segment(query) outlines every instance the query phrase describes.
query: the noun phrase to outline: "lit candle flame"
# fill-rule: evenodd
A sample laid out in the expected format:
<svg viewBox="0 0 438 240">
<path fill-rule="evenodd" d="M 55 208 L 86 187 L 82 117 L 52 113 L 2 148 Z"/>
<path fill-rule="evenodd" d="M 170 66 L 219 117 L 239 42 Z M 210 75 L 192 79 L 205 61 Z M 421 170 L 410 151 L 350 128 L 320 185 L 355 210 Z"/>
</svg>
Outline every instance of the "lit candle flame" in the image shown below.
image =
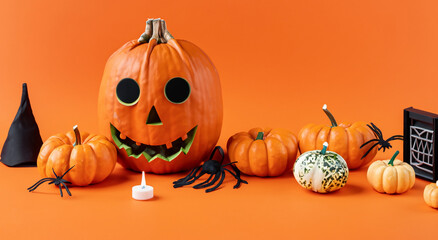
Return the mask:
<svg viewBox="0 0 438 240">
<path fill-rule="evenodd" d="M 141 186 L 143 190 L 146 186 L 145 172 L 143 170 L 142 172 L 142 177 Z"/>
</svg>

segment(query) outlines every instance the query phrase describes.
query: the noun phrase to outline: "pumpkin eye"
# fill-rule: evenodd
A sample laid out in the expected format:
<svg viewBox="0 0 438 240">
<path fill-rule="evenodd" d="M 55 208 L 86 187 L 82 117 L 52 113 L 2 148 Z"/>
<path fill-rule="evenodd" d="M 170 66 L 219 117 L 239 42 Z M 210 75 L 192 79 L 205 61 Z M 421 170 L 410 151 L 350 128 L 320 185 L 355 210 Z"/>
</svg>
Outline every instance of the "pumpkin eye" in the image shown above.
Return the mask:
<svg viewBox="0 0 438 240">
<path fill-rule="evenodd" d="M 178 77 L 170 79 L 166 84 L 165 89 L 165 95 L 168 100 L 173 103 L 178 104 L 184 103 L 189 97 L 191 92 L 191 89 L 189 84 L 188 81 L 182 78 Z"/>
<path fill-rule="evenodd" d="M 118 101 L 123 105 L 127 106 L 131 106 L 136 104 L 139 100 L 140 94 L 140 88 L 138 84 L 134 79 L 129 78 L 125 78 L 121 80 L 120 81 L 116 88 L 116 93 Z"/>
</svg>

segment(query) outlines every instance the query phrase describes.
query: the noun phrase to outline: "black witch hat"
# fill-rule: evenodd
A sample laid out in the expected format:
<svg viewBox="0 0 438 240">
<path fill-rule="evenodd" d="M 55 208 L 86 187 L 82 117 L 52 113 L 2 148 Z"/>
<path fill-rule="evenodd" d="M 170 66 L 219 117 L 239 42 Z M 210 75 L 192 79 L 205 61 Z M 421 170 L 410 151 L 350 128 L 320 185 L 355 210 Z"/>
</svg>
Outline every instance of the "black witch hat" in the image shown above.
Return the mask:
<svg viewBox="0 0 438 240">
<path fill-rule="evenodd" d="M 21 104 L 9 130 L 7 138 L 2 149 L 0 161 L 9 167 L 26 166 L 36 166 L 37 158 L 43 142 L 40 134 L 39 129 L 34 117 L 31 107 L 28 95 L 27 84 L 23 82 Z"/>
</svg>

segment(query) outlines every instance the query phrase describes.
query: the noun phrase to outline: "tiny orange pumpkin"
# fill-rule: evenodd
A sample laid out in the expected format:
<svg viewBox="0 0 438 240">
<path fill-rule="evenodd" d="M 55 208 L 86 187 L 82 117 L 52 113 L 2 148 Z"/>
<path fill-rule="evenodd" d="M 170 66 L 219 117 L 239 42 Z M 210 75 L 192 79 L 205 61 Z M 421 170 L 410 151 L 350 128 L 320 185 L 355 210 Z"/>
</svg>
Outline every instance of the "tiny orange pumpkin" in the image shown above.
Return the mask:
<svg viewBox="0 0 438 240">
<path fill-rule="evenodd" d="M 438 181 L 435 183 L 431 183 L 429 184 L 425 187 L 423 196 L 426 203 L 428 205 L 433 208 L 438 208 Z"/>
<path fill-rule="evenodd" d="M 272 177 L 281 175 L 292 168 L 297 156 L 298 147 L 297 146 L 297 139 L 293 133 L 284 129 L 271 129 L 254 128 L 246 132 L 239 132 L 228 139 L 227 146 L 228 154 L 231 162 L 237 161 L 236 167 L 242 172 L 248 175 L 253 175 L 263 177 Z"/>
<path fill-rule="evenodd" d="M 403 193 L 407 191 L 412 188 L 415 182 L 415 173 L 413 168 L 408 164 L 402 161 L 395 159 L 399 152 L 397 150 L 390 160 L 378 161 L 373 162 L 369 167 L 367 173 L 367 177 L 368 181 L 375 190 L 380 193 L 397 194 Z"/>
<path fill-rule="evenodd" d="M 83 133 L 81 135 L 76 125 L 73 131 L 63 134 L 57 134 L 48 138 L 42 146 L 37 161 L 37 167 L 42 177 L 55 177 L 53 170 L 59 177 L 71 167 L 76 166 L 63 178 L 76 186 L 84 186 L 101 182 L 110 175 L 114 168 L 117 161 L 117 151 L 115 147 L 107 138 L 103 136 Z"/>
</svg>

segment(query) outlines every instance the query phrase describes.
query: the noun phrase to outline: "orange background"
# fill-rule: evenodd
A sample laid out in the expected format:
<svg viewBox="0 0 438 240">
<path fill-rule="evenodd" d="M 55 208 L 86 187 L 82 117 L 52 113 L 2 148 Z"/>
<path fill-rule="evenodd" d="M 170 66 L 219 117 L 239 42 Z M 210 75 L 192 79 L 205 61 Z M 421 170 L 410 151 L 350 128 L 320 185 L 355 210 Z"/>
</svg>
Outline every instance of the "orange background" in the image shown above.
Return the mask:
<svg viewBox="0 0 438 240">
<path fill-rule="evenodd" d="M 296 133 L 307 123 L 330 123 L 320 109 L 325 102 L 338 121 L 373 121 L 384 131 L 385 137 L 403 133 L 402 109 L 410 106 L 437 113 L 438 66 L 438 3 L 434 1 L 291 1 L 284 0 L 254 1 L 247 0 L 235 1 L 108 1 L 2 0 L 0 4 L 0 148 L 3 144 L 20 102 L 22 82 L 28 82 L 31 104 L 44 140 L 54 133 L 67 131 L 77 123 L 83 131 L 97 132 L 97 95 L 104 66 L 108 57 L 127 41 L 138 38 L 144 29 L 147 17 L 160 17 L 166 20 L 169 31 L 177 38 L 189 40 L 203 49 L 214 62 L 220 74 L 224 101 L 224 124 L 219 144 L 223 146 L 231 134 L 257 126 L 284 127 Z M 140 175 L 118 167 L 105 183 L 83 188 L 72 188 L 73 197 L 60 198 L 56 188 L 45 186 L 30 194 L 25 189 L 40 178 L 35 168 L 8 168 L 0 164 L 0 237 L 37 238 L 49 237 L 118 238 L 141 236 L 169 239 L 203 238 L 261 238 L 332 237 L 347 236 L 361 238 L 386 237 L 437 239 L 437 212 L 422 202 L 422 191 L 427 182 L 418 179 L 413 189 L 406 194 L 393 196 L 375 193 L 366 182 L 366 168 L 351 173 L 347 186 L 335 194 L 319 195 L 300 188 L 290 172 L 278 178 L 265 179 L 245 176 L 250 184 L 233 191 L 234 180 L 229 176 L 220 190 L 209 194 L 191 188 L 173 189 L 171 182 L 184 175 L 147 175 L 147 182 L 155 188 L 157 197 L 153 201 L 141 202 L 130 200 L 131 187 L 140 183 Z M 393 143 L 394 149 L 378 155 L 378 159 L 387 158 L 397 149 L 401 150 L 401 143 Z"/>
</svg>

